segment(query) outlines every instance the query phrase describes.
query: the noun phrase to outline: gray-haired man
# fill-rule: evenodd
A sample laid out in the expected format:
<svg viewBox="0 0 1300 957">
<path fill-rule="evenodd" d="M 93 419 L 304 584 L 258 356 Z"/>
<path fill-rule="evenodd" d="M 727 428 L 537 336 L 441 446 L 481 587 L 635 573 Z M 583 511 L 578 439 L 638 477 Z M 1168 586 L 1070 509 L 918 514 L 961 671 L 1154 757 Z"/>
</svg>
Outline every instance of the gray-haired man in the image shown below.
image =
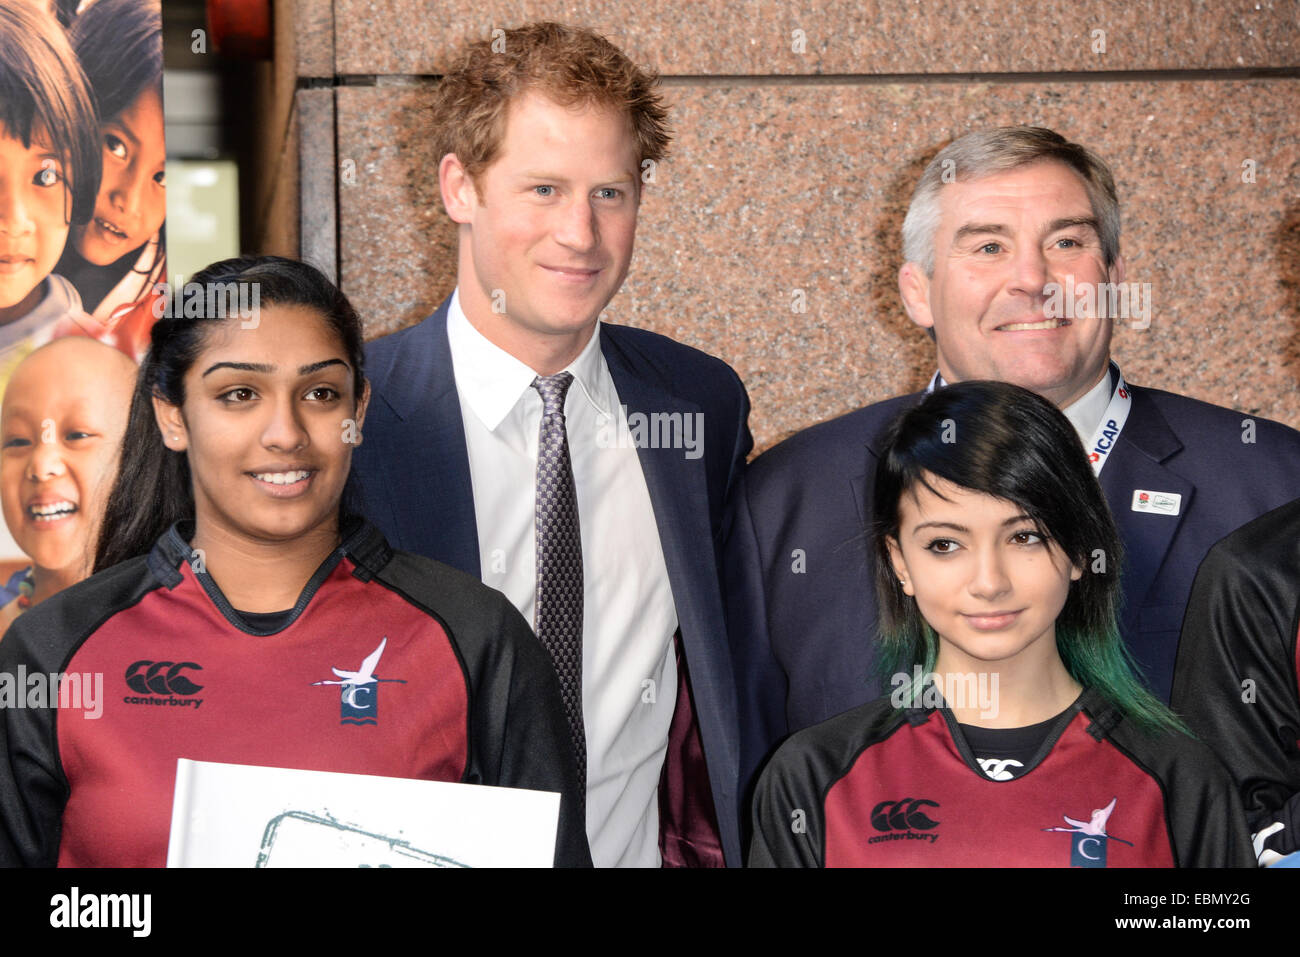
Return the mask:
<svg viewBox="0 0 1300 957">
<path fill-rule="evenodd" d="M 905 221 L 900 290 L 908 316 L 933 335 L 938 370 L 930 387 L 971 379 L 995 379 L 1022 385 L 1054 401 L 1073 423 L 1094 464 L 1124 541 L 1122 633 L 1154 692 L 1168 700 L 1179 631 L 1196 568 L 1212 544 L 1244 523 L 1300 495 L 1300 435 L 1287 427 L 1159 390 L 1128 386 L 1109 355 L 1113 321 L 1146 322 L 1149 298 L 1127 283 L 1119 246 L 1119 212 L 1112 174 L 1094 153 L 1044 128 L 1011 127 L 968 134 L 939 152 L 920 179 Z M 876 606 L 865 528 L 870 519 L 876 439 L 898 412 L 920 397 L 914 394 L 890 399 L 805 430 L 754 460 L 734 495 L 726 529 L 729 627 L 741 702 L 742 776 L 751 775 L 781 737 L 872 699 L 885 687 L 873 670 Z"/>
</svg>

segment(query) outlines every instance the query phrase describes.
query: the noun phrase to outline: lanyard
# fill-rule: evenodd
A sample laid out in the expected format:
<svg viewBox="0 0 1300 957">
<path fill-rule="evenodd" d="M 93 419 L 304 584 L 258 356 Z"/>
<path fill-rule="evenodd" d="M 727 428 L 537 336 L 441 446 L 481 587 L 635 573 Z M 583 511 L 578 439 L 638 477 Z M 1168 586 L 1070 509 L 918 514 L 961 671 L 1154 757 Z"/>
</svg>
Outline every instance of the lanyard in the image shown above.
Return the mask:
<svg viewBox="0 0 1300 957">
<path fill-rule="evenodd" d="M 1116 386 L 1100 423 L 1085 448 L 1094 473 L 1098 478 L 1126 422 L 1132 406 L 1131 393 L 1117 365 L 1112 362 L 1109 367 L 1115 371 Z M 927 396 L 943 383 L 940 374 L 937 370 L 925 390 Z"/>
<path fill-rule="evenodd" d="M 1085 447 L 1095 475 L 1099 477 L 1109 455 L 1113 449 L 1130 413 L 1132 404 L 1131 393 L 1117 365 L 1111 363 L 1116 375 L 1116 386 L 1102 419 L 1094 433 L 1091 440 Z"/>
</svg>

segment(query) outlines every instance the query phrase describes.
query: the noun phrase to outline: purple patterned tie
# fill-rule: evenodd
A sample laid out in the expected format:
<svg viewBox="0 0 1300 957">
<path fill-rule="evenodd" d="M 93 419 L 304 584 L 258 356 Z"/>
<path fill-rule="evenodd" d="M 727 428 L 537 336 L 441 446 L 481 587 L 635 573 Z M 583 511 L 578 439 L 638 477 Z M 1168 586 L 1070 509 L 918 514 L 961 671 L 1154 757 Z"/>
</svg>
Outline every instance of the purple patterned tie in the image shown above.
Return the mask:
<svg viewBox="0 0 1300 957">
<path fill-rule="evenodd" d="M 576 495 L 565 426 L 564 402 L 574 376 L 564 372 L 551 376 L 538 376 L 532 383 L 544 402 L 539 435 L 535 506 L 536 572 L 535 633 L 552 658 L 559 680 L 578 765 L 580 793 L 585 790 L 586 762 L 585 734 L 582 711 L 582 633 L 584 600 L 582 552 Z"/>
</svg>

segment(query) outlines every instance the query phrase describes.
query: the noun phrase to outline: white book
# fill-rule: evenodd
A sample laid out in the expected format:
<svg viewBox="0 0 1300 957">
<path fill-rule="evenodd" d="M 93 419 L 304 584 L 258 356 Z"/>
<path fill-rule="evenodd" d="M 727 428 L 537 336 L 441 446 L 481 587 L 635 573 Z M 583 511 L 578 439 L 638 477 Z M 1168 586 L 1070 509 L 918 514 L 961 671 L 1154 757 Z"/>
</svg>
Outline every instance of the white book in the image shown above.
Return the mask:
<svg viewBox="0 0 1300 957">
<path fill-rule="evenodd" d="M 560 798 L 557 793 L 356 774 L 246 766 L 179 759 L 177 771 L 167 863 L 167 867 L 549 867 L 553 864 Z"/>
</svg>

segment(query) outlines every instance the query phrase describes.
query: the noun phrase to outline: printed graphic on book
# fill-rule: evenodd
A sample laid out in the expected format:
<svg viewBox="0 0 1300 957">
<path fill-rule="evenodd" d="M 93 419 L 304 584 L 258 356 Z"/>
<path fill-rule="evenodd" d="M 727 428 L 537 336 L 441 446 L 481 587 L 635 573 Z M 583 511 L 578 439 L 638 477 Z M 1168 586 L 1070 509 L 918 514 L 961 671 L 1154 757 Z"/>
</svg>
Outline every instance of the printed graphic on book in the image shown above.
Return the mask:
<svg viewBox="0 0 1300 957">
<path fill-rule="evenodd" d="M 553 863 L 560 799 L 557 793 L 367 775 L 213 763 L 181 759 L 178 763 L 167 863 L 169 867 L 550 867 Z"/>
<path fill-rule="evenodd" d="M 408 841 L 377 834 L 330 818 L 299 811 L 290 811 L 276 816 L 268 823 L 256 864 L 260 868 L 281 866 L 282 861 L 299 861 L 320 853 L 323 847 L 330 846 L 338 856 L 338 865 L 361 868 L 426 867 L 466 867 L 470 866 L 451 858 L 412 847 Z"/>
</svg>

